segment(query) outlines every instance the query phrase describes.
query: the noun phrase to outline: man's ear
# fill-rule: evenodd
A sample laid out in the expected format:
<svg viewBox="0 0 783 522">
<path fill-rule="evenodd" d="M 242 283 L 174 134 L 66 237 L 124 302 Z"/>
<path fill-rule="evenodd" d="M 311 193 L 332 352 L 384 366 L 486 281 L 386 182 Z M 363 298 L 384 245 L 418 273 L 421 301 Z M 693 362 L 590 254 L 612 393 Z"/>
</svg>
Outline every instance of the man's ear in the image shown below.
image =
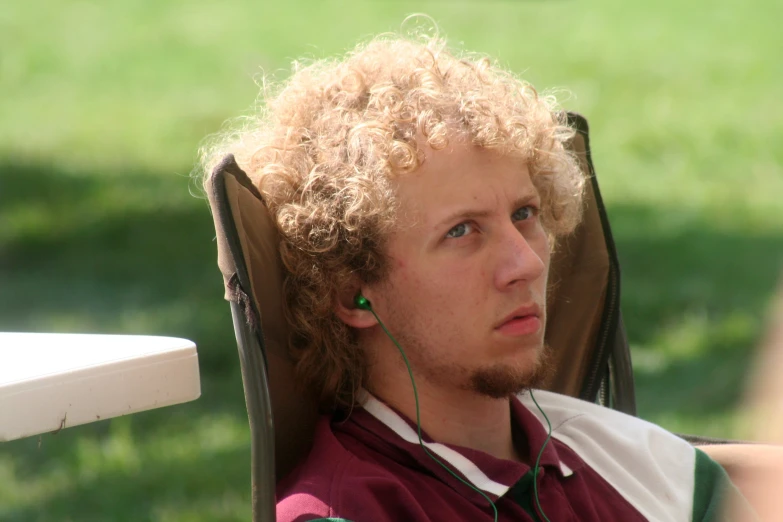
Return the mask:
<svg viewBox="0 0 783 522">
<path fill-rule="evenodd" d="M 347 325 L 354 328 L 368 328 L 377 325 L 377 321 L 371 311 L 359 308 L 355 302 L 356 296 L 362 292 L 362 287 L 358 283 L 354 285 L 350 285 L 343 290 L 339 291 L 334 300 L 334 310 L 337 317 Z"/>
</svg>

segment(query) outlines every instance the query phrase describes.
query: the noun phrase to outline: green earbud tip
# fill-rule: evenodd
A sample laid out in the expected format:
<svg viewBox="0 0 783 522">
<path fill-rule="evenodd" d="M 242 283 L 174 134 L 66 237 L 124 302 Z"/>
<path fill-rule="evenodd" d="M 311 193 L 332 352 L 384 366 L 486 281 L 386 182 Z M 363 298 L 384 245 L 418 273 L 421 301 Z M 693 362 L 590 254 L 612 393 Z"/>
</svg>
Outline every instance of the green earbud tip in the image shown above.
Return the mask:
<svg viewBox="0 0 783 522">
<path fill-rule="evenodd" d="M 368 300 L 363 296 L 360 294 L 356 296 L 355 301 L 356 306 L 361 309 L 368 310 L 370 309 L 370 304 Z"/>
</svg>

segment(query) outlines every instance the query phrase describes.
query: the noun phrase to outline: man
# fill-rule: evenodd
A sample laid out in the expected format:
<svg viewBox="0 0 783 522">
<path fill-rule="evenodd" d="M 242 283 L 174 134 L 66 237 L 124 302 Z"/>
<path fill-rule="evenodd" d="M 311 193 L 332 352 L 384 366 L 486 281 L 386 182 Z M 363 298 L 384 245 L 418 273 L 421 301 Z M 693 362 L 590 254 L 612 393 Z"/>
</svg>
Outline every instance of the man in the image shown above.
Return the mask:
<svg viewBox="0 0 783 522">
<path fill-rule="evenodd" d="M 564 144 L 573 134 L 552 98 L 541 96 L 530 86 L 485 59 L 456 58 L 441 41 L 384 38 L 359 47 L 342 61 L 323 61 L 297 70 L 277 94 L 268 98 L 264 115 L 252 126 L 209 154 L 213 158 L 230 151 L 256 182 L 281 231 L 286 311 L 295 332 L 290 345 L 300 379 L 317 394 L 324 412 L 308 459 L 279 485 L 277 515 L 282 522 L 328 518 L 358 521 L 551 520 L 711 520 L 723 493 L 731 488 L 723 470 L 703 453 L 656 426 L 589 403 L 543 391 L 531 392 L 548 371 L 544 332 L 550 254 L 579 221 L 584 178 Z"/>
</svg>

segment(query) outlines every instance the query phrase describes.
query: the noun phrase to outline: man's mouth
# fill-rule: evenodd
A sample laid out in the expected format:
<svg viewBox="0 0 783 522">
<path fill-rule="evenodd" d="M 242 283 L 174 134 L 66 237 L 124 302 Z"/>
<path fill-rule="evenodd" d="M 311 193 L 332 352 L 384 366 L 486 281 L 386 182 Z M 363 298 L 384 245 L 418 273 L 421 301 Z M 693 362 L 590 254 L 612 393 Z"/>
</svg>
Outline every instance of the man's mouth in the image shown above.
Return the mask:
<svg viewBox="0 0 783 522">
<path fill-rule="evenodd" d="M 537 332 L 541 329 L 541 320 L 540 307 L 533 305 L 519 308 L 507 316 L 495 329 L 504 335 L 515 336 L 521 336 L 533 334 Z"/>
</svg>

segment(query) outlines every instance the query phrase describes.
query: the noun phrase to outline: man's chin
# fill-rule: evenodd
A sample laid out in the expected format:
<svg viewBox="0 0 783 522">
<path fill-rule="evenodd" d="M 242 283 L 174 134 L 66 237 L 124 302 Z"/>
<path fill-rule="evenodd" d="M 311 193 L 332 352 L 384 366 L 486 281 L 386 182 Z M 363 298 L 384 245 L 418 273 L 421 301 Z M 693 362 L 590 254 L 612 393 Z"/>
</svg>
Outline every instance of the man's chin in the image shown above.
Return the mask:
<svg viewBox="0 0 783 522">
<path fill-rule="evenodd" d="M 549 349 L 546 347 L 534 356 L 534 360 L 519 364 L 498 363 L 491 366 L 480 368 L 472 372 L 467 386 L 471 391 L 484 396 L 500 399 L 516 395 L 526 390 L 538 387 L 547 380 L 553 370 Z"/>
</svg>

